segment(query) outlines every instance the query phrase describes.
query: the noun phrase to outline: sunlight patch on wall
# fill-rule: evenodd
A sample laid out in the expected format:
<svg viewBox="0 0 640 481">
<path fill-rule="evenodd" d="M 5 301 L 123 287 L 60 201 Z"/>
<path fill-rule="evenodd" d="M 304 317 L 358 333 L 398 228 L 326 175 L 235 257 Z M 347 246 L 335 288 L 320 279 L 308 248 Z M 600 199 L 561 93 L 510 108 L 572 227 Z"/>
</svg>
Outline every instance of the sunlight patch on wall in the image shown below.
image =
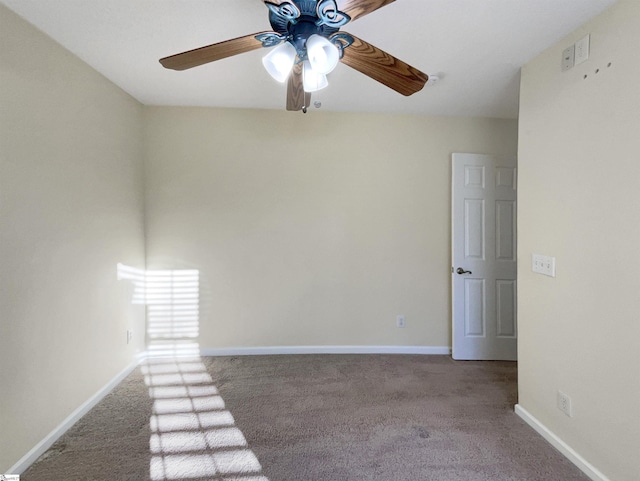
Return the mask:
<svg viewBox="0 0 640 481">
<path fill-rule="evenodd" d="M 128 280 L 132 282 L 134 286 L 134 289 L 132 297 L 132 304 L 145 304 L 146 271 L 118 263 L 117 266 L 117 280 Z"/>
<path fill-rule="evenodd" d="M 161 271 L 147 271 L 145 278 L 145 302 L 147 306 L 147 333 L 149 341 L 164 340 L 180 340 L 187 345 L 186 340 L 198 338 L 199 332 L 199 272 L 195 270 L 163 270 Z"/>
<path fill-rule="evenodd" d="M 145 305 L 147 322 L 146 330 L 147 342 L 147 353 L 149 357 L 175 357 L 198 356 L 200 351 L 199 345 L 195 340 L 199 335 L 199 271 L 193 269 L 171 270 L 143 270 L 118 263 L 117 268 L 117 280 L 130 280 L 134 285 L 131 303 Z"/>
</svg>

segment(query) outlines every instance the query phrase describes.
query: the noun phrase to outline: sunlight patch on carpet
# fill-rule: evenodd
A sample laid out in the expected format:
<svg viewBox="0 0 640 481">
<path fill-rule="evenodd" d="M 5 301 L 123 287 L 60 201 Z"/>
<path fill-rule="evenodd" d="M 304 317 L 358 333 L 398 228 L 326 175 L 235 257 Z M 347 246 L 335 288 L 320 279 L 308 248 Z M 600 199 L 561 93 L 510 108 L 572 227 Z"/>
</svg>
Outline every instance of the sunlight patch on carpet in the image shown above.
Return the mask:
<svg viewBox="0 0 640 481">
<path fill-rule="evenodd" d="M 235 421 L 202 361 L 197 340 L 199 333 L 199 270 L 171 270 L 143 271 L 118 264 L 118 278 L 131 280 L 134 284 L 133 303 L 146 304 L 147 320 L 148 358 L 139 366 L 153 404 L 149 425 L 151 432 L 149 443 L 150 458 L 149 475 L 151 480 L 158 481 L 197 479 L 209 479 L 217 481 L 270 481 L 262 473 L 262 467 Z"/>
</svg>

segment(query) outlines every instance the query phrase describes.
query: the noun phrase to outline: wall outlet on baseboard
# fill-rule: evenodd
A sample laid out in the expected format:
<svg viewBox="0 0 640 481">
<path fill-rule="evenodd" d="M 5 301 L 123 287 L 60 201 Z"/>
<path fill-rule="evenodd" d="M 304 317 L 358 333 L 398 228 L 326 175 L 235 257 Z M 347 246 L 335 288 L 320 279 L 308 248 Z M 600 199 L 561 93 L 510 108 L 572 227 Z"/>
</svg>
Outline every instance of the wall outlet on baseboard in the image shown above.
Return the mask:
<svg viewBox="0 0 640 481">
<path fill-rule="evenodd" d="M 405 328 L 406 326 L 405 317 L 402 315 L 398 315 L 396 319 L 398 329 L 399 328 Z"/>
<path fill-rule="evenodd" d="M 571 398 L 566 394 L 561 391 L 558 391 L 557 396 L 557 405 L 560 410 L 564 412 L 567 416 L 572 417 L 572 413 Z"/>
</svg>

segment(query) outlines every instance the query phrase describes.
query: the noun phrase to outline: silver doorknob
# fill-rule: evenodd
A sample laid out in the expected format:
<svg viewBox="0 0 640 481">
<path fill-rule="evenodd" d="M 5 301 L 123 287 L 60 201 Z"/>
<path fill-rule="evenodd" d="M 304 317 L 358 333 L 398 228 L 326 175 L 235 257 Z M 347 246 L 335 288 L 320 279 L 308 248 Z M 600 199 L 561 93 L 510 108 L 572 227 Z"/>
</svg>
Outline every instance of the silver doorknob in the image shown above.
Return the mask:
<svg viewBox="0 0 640 481">
<path fill-rule="evenodd" d="M 459 267 L 456 271 L 458 275 L 468 274 L 472 274 L 472 272 L 470 271 L 464 270 L 463 268 Z"/>
</svg>

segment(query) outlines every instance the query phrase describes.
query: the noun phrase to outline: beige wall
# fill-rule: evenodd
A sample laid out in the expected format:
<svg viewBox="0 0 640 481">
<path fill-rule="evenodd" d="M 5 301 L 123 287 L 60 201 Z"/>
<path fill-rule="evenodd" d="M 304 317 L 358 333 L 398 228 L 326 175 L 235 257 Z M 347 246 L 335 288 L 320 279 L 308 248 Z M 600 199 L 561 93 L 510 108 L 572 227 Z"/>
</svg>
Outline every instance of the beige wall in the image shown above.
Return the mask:
<svg viewBox="0 0 640 481">
<path fill-rule="evenodd" d="M 120 262 L 144 268 L 141 130 L 142 109 L 139 104 L 86 65 L 0 5 L 0 467 L 0 474 L 5 472 L 66 417 L 133 361 L 136 351 L 143 349 L 144 310 L 130 304 L 131 285 L 116 280 L 116 264 Z M 139 333 L 133 344 L 126 345 L 126 329 Z"/>
<path fill-rule="evenodd" d="M 452 152 L 472 152 L 511 155 L 516 154 L 517 122 L 501 120 L 323 113 L 315 110 L 308 114 L 262 111 L 182 108 L 145 108 L 147 259 L 148 268 L 199 269 L 201 278 L 200 341 L 201 348 L 271 346 L 334 346 L 349 345 L 450 346 L 450 165 Z M 407 329 L 397 329 L 394 321 L 399 314 L 406 315 Z"/>
<path fill-rule="evenodd" d="M 640 88 L 640 56 L 630 52 L 630 46 L 640 45 L 640 1 L 623 0 L 524 67 L 522 77 L 519 146 L 520 183 L 519 188 L 519 404 L 613 481 L 640 480 L 640 317 L 640 217 L 638 211 L 640 204 Z M 591 32 L 591 58 L 567 73 L 559 72 L 562 49 Z M 557 278 L 549 278 L 531 273 L 531 253 L 557 256 Z M 561 390 L 571 397 L 575 414 L 571 419 L 556 408 L 556 391 Z"/>
</svg>

